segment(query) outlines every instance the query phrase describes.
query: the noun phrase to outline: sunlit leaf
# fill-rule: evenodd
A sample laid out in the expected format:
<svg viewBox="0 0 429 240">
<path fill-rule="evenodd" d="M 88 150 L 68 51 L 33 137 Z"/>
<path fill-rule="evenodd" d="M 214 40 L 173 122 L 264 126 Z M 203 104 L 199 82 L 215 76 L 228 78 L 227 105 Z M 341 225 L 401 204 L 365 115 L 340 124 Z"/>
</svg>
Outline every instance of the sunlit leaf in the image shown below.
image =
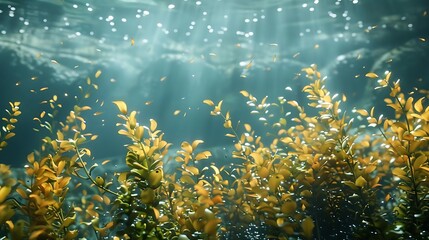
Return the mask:
<svg viewBox="0 0 429 240">
<path fill-rule="evenodd" d="M 424 98 L 425 97 L 423 97 L 419 99 L 415 102 L 414 107 L 417 113 L 418 111 L 419 113 L 423 111 L 424 107 L 423 108 L 422 102 Z"/>
<path fill-rule="evenodd" d="M 202 102 L 210 106 L 214 106 L 214 102 L 211 100 L 207 99 Z"/>
<path fill-rule="evenodd" d="M 261 155 L 261 154 L 254 152 L 249 155 L 254 159 L 254 161 L 255 163 L 260 166 L 261 165 L 262 165 L 264 161 L 262 156 Z"/>
<path fill-rule="evenodd" d="M 183 150 L 189 154 L 191 154 L 193 152 L 193 148 L 192 148 L 191 144 L 187 143 L 189 142 L 184 141 L 183 143 L 182 141 L 181 147 Z"/>
<path fill-rule="evenodd" d="M 205 142 L 202 140 L 194 140 L 192 143 L 192 149 L 196 150 L 195 149 L 199 146 L 198 145 Z"/>
<path fill-rule="evenodd" d="M 198 161 L 203 159 L 207 159 L 213 155 L 209 152 L 211 151 L 206 151 L 198 153 L 195 157 L 195 160 Z"/>
<path fill-rule="evenodd" d="M 157 127 L 157 123 L 154 119 L 150 119 L 150 129 L 153 133 L 155 131 Z"/>
<path fill-rule="evenodd" d="M 239 92 L 245 97 L 248 97 L 250 95 L 247 91 L 243 90 Z"/>
<path fill-rule="evenodd" d="M 125 115 L 127 114 L 127 106 L 125 102 L 123 101 L 113 101 L 113 102 L 118 108 L 121 113 Z"/>
<path fill-rule="evenodd" d="M 370 72 L 365 75 L 365 76 L 369 78 L 378 78 L 378 75 L 372 72 Z"/>
</svg>

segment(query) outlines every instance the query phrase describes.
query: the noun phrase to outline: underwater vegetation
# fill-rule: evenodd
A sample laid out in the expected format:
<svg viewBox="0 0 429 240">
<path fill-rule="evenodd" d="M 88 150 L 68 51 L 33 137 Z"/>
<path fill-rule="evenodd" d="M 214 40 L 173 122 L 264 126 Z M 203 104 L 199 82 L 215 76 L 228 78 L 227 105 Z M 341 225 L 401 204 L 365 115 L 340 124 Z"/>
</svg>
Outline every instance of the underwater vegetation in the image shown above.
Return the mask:
<svg viewBox="0 0 429 240">
<path fill-rule="evenodd" d="M 101 166 L 112 164 L 108 161 L 99 162 L 91 152 L 90 143 L 97 140 L 98 135 L 90 132 L 86 116 L 99 115 L 90 104 L 77 104 L 71 109 L 64 109 L 55 95 L 45 103 L 50 110 L 35 118 L 45 134 L 40 146 L 27 156 L 27 164 L 22 175 L 14 175 L 8 165 L 0 164 L 0 227 L 1 239 L 194 239 L 245 239 L 244 231 L 257 225 L 260 236 L 255 238 L 276 239 L 429 239 L 429 161 L 429 109 L 426 89 L 403 94 L 399 81 L 392 81 L 390 72 L 382 76 L 367 72 L 367 77 L 377 81 L 376 93 L 385 95 L 384 102 L 390 111 L 381 115 L 380 110 L 355 108 L 348 113 L 341 108 L 347 96 L 331 95 L 325 84 L 326 78 L 313 66 L 302 69 L 306 83 L 302 90 L 307 96 L 306 101 L 300 102 L 284 97 L 258 99 L 246 90 L 240 92 L 246 101 L 251 113 L 261 120 L 262 126 L 253 126 L 244 119 L 235 119 L 222 101 L 204 100 L 208 108 L 207 113 L 213 115 L 225 129 L 225 136 L 230 139 L 234 149 L 230 154 L 234 160 L 228 165 L 220 165 L 209 150 L 201 150 L 204 140 L 183 141 L 172 159 L 166 159 L 171 143 L 164 139 L 164 134 L 158 127 L 157 121 L 128 108 L 124 101 L 113 101 L 118 110 L 118 134 L 122 135 L 130 142 L 124 148 L 123 164 L 127 167 L 125 171 L 117 171 L 112 177 L 96 170 Z M 13 138 L 15 125 L 21 113 L 20 102 L 11 102 L 1 130 L 0 149 L 6 148 Z M 91 100 L 90 93 L 99 89 L 95 82 L 102 72 L 96 72 L 94 81 L 88 78 L 82 99 Z M 179 167 L 173 172 L 165 172 L 163 166 L 173 160 Z M 57 118 L 58 111 L 67 111 L 67 116 L 62 120 Z"/>
</svg>

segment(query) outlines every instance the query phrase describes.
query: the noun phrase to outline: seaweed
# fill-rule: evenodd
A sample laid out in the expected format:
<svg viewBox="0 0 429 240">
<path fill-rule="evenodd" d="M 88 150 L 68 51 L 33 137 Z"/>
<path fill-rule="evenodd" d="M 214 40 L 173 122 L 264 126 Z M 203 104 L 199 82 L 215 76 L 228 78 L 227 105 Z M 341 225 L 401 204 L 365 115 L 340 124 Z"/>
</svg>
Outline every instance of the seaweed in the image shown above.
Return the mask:
<svg viewBox="0 0 429 240">
<path fill-rule="evenodd" d="M 384 101 L 391 113 L 379 114 L 380 110 L 355 108 L 345 112 L 347 96 L 332 95 L 326 87 L 326 79 L 314 65 L 301 70 L 307 82 L 302 90 L 308 99 L 300 102 L 281 96 L 271 101 L 267 95 L 260 100 L 246 89 L 241 91 L 251 114 L 258 119 L 236 120 L 233 112 L 227 110 L 222 100 L 215 102 L 209 99 L 203 101 L 212 116 L 220 118 L 232 147 L 230 164 L 223 164 L 215 158 L 210 150 L 201 149 L 204 144 L 203 140 L 182 141 L 180 149 L 169 158 L 170 143 L 165 138 L 155 119 L 138 120 L 142 116 L 135 110 L 129 110 L 124 100 L 113 101 L 118 110 L 118 133 L 129 141 L 124 147 L 123 168 L 110 175 L 99 171 L 99 166 L 110 166 L 110 161 L 99 162 L 92 152 L 91 142 L 97 140 L 99 135 L 89 132 L 91 122 L 86 120 L 88 116 L 97 116 L 96 105 L 99 101 L 92 102 L 92 92 L 98 90 L 97 80 L 102 71 L 96 72 L 94 81 L 88 78 L 84 87 L 80 87 L 82 95 L 71 109 L 64 109 L 56 94 L 45 102 L 47 109 L 34 119 L 40 125 L 41 146 L 28 155 L 23 177 L 13 173 L 7 165 L 0 164 L 0 230 L 5 239 L 74 239 L 79 238 L 108 239 L 244 239 L 248 230 L 266 239 L 422 239 L 428 238 L 428 174 L 429 107 L 426 101 L 426 90 L 416 90 L 408 95 L 402 92 L 399 80 L 392 83 L 390 71 L 381 77 L 374 73 L 365 74 L 369 79 L 377 81 L 376 91 L 387 91 Z M 3 150 L 14 135 L 15 124 L 20 113 L 19 102 L 11 102 L 4 123 L 0 144 Z M 164 165 L 171 161 L 178 167 L 172 172 L 165 172 Z M 60 111 L 67 111 L 64 121 L 60 121 Z"/>
</svg>

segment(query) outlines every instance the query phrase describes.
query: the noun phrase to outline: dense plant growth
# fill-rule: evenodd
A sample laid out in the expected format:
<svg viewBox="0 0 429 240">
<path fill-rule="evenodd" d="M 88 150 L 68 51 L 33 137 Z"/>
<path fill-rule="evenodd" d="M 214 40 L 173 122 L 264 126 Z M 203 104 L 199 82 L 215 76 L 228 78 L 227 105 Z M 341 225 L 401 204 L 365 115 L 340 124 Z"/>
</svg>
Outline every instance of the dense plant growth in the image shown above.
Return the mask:
<svg viewBox="0 0 429 240">
<path fill-rule="evenodd" d="M 268 96 L 259 100 L 246 90 L 240 92 L 253 114 L 260 119 L 261 126 L 236 120 L 230 111 L 224 110 L 223 101 L 215 102 L 206 98 L 203 102 L 211 108 L 210 114 L 220 118 L 233 147 L 231 164 L 220 165 L 209 150 L 200 150 L 203 140 L 183 141 L 173 160 L 178 168 L 173 172 L 164 172 L 170 145 L 154 119 L 148 119 L 146 124 L 139 122 L 137 111 L 129 111 L 126 102 L 114 101 L 119 111 L 118 133 L 128 138 L 122 165 L 126 166 L 126 171 L 118 171 L 111 177 L 96 170 L 101 166 L 108 167 L 110 161 L 98 162 L 87 143 L 97 140 L 98 135 L 88 132 L 85 116 L 98 114 L 90 105 L 76 104 L 62 122 L 55 115 L 62 106 L 55 95 L 46 102 L 48 109 L 35 119 L 46 132 L 40 147 L 28 155 L 24 171 L 26 178 L 15 179 L 8 166 L 0 163 L 0 232 L 4 239 L 76 239 L 81 237 L 103 239 L 227 239 L 244 238 L 245 229 L 257 226 L 264 239 L 424 239 L 429 237 L 429 180 L 428 144 L 429 136 L 429 106 L 422 90 L 407 94 L 401 92 L 400 81 L 391 81 L 391 72 L 382 77 L 368 72 L 367 77 L 378 81 L 376 89 L 386 95 L 385 102 L 388 109 L 384 116 L 374 114 L 380 110 L 355 108 L 350 112 L 344 111 L 342 104 L 347 100 L 346 96 L 332 95 L 326 87 L 325 80 L 315 66 L 303 69 L 308 82 L 302 90 L 308 97 L 305 103 L 282 97 L 269 101 Z M 0 137 L 0 149 L 6 148 L 14 133 L 15 124 L 20 113 L 19 102 L 14 102 L 7 111 Z M 88 78 L 82 98 L 90 98 L 91 91 L 97 90 L 98 86 Z M 97 71 L 95 80 L 101 75 Z"/>
</svg>

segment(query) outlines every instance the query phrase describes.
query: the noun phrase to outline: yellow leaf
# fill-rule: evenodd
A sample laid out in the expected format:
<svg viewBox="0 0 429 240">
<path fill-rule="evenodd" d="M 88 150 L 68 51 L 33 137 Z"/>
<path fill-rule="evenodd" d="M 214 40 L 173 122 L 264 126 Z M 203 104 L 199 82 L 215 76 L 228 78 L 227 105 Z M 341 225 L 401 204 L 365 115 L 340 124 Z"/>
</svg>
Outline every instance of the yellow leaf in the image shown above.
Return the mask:
<svg viewBox="0 0 429 240">
<path fill-rule="evenodd" d="M 86 125 L 85 122 L 81 122 L 81 129 L 84 131 L 86 129 Z"/>
<path fill-rule="evenodd" d="M 219 222 L 220 224 L 221 220 L 216 218 L 208 221 L 204 226 L 204 233 L 205 233 L 210 236 L 215 236 L 217 231 L 218 224 Z"/>
<path fill-rule="evenodd" d="M 368 110 L 362 109 L 357 109 L 356 112 L 361 115 L 365 117 L 369 115 L 367 111 Z"/>
<path fill-rule="evenodd" d="M 7 186 L 4 186 L 0 188 L 0 203 L 1 203 L 6 199 L 9 194 L 11 190 L 11 187 Z"/>
<path fill-rule="evenodd" d="M 20 188 L 17 188 L 16 191 L 23 199 L 28 199 L 27 193 L 24 189 Z"/>
<path fill-rule="evenodd" d="M 356 179 L 355 184 L 356 186 L 360 187 L 364 187 L 367 183 L 366 179 L 361 176 L 360 176 Z"/>
<path fill-rule="evenodd" d="M 309 216 L 308 216 L 302 221 L 301 225 L 302 231 L 303 229 L 303 234 L 306 239 L 312 239 L 313 234 L 313 230 L 315 226 L 313 221 L 311 217 Z"/>
<path fill-rule="evenodd" d="M 150 172 L 148 177 L 149 187 L 152 187 L 150 188 L 154 189 L 158 188 L 161 184 L 162 179 L 163 177 L 163 173 L 162 169 L 156 169 L 151 171 Z"/>
<path fill-rule="evenodd" d="M 204 141 L 202 140 L 194 140 L 192 143 L 192 149 L 194 149 L 195 150 L 199 144 L 204 143 Z"/>
<path fill-rule="evenodd" d="M 406 172 L 401 168 L 397 167 L 393 169 L 392 172 L 394 175 L 399 177 L 406 176 Z"/>
<path fill-rule="evenodd" d="M 284 176 L 280 174 L 278 174 L 271 176 L 271 177 L 268 182 L 268 184 L 270 191 L 275 192 L 279 186 L 281 182 L 282 181 L 284 180 Z"/>
<path fill-rule="evenodd" d="M 191 185 L 195 185 L 195 182 L 190 175 L 183 175 L 180 179 L 182 183 L 191 184 Z"/>
<path fill-rule="evenodd" d="M 414 107 L 417 113 L 418 111 L 419 113 L 423 111 L 424 108 L 423 107 L 422 102 L 424 98 L 425 97 L 423 97 L 419 99 L 415 102 Z"/>
<path fill-rule="evenodd" d="M 390 78 L 391 74 L 391 72 L 388 72 L 385 78 L 385 81 L 388 82 Z"/>
<path fill-rule="evenodd" d="M 58 164 L 56 172 L 56 175 L 59 176 L 62 172 L 65 166 L 65 161 L 60 161 Z"/>
<path fill-rule="evenodd" d="M 211 156 L 213 155 L 209 152 L 211 151 L 203 151 L 205 152 L 201 152 L 196 155 L 195 160 L 198 161 L 203 159 L 207 159 Z"/>
<path fill-rule="evenodd" d="M 251 125 L 249 124 L 244 124 L 245 130 L 248 132 L 252 131 L 251 130 Z"/>
<path fill-rule="evenodd" d="M 261 154 L 254 152 L 249 155 L 253 158 L 255 163 L 260 166 L 263 164 L 264 160 L 262 156 L 261 155 Z"/>
<path fill-rule="evenodd" d="M 188 142 L 184 141 L 183 143 L 182 141 L 181 147 L 186 153 L 191 154 L 193 152 L 193 148 L 192 147 Z"/>
<path fill-rule="evenodd" d="M 196 167 L 190 166 L 186 166 L 185 168 L 188 172 L 193 173 L 191 174 L 195 176 L 199 175 L 199 169 Z"/>
<path fill-rule="evenodd" d="M 266 167 L 262 167 L 258 170 L 258 174 L 260 178 L 267 178 L 269 175 L 269 171 Z"/>
<path fill-rule="evenodd" d="M 291 214 L 295 212 L 297 208 L 297 203 L 294 201 L 287 201 L 283 203 L 281 207 L 281 211 L 286 214 Z"/>
<path fill-rule="evenodd" d="M 210 106 L 214 106 L 214 102 L 211 100 L 207 99 L 202 102 Z"/>
<path fill-rule="evenodd" d="M 243 90 L 239 92 L 245 97 L 248 97 L 250 95 L 247 91 Z"/>
<path fill-rule="evenodd" d="M 157 127 L 157 123 L 154 119 L 150 119 L 150 129 L 153 133 L 155 131 Z"/>
<path fill-rule="evenodd" d="M 377 167 L 376 165 L 370 165 L 366 167 L 364 171 L 366 171 L 364 172 L 368 174 L 374 171 Z"/>
<path fill-rule="evenodd" d="M 413 97 L 409 97 L 406 102 L 405 107 L 405 111 L 409 111 L 411 109 L 413 101 Z"/>
<path fill-rule="evenodd" d="M 16 134 L 12 132 L 8 133 L 4 138 L 6 140 L 11 138 L 15 136 Z"/>
<path fill-rule="evenodd" d="M 98 70 L 95 74 L 95 78 L 98 78 L 101 74 L 102 73 L 101 70 Z"/>
<path fill-rule="evenodd" d="M 425 155 L 421 155 L 414 161 L 413 165 L 415 168 L 419 168 L 420 167 L 426 162 L 427 158 L 427 156 Z"/>
<path fill-rule="evenodd" d="M 113 101 L 113 102 L 118 108 L 121 113 L 125 115 L 127 114 L 127 106 L 125 102 L 123 101 Z"/>
<path fill-rule="evenodd" d="M 370 72 L 365 75 L 365 76 L 369 78 L 378 78 L 378 75 L 372 72 Z"/>
</svg>

